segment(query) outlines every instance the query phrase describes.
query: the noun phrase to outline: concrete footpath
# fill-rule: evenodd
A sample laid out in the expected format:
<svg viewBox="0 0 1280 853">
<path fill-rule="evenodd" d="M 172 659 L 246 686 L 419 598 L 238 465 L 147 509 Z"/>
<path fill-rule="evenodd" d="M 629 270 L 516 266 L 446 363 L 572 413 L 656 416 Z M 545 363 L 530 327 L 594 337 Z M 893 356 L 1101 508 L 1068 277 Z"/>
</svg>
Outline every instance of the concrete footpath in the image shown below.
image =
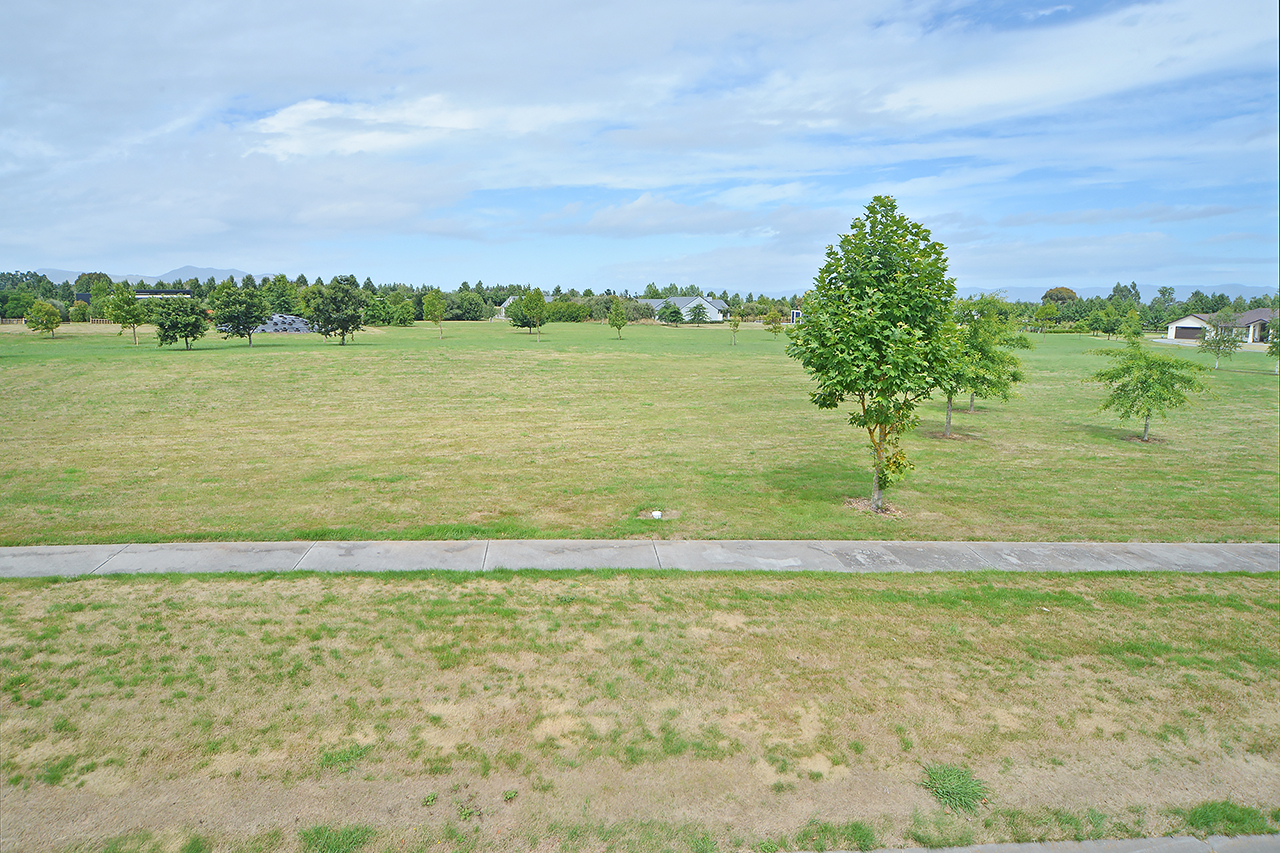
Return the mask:
<svg viewBox="0 0 1280 853">
<path fill-rule="evenodd" d="M 466 540 L 462 541 L 266 542 L 180 543 L 0 547 L 0 578 L 178 572 L 384 572 L 423 570 L 485 571 L 497 569 L 626 569 L 716 571 L 911 572 L 1003 570 L 1053 572 L 1086 571 L 1280 572 L 1280 544 L 1034 543 L 783 540 Z"/>
<path fill-rule="evenodd" d="M 1173 837 L 1073 842 L 1013 843 L 982 845 L 965 848 L 946 848 L 934 849 L 912 848 L 889 851 L 876 851 L 876 853 L 955 853 L 960 850 L 969 853 L 1277 853 L 1280 849 L 1280 835 L 1230 837 L 1211 836 L 1204 840 L 1191 837 Z"/>
</svg>

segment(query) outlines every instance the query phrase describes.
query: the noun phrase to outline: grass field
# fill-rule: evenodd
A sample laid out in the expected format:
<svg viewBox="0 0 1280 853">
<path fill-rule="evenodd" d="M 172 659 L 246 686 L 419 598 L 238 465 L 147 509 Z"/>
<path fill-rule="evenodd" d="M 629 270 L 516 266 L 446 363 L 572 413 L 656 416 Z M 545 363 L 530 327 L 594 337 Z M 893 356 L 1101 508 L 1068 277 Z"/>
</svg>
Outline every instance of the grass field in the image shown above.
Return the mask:
<svg viewBox="0 0 1280 853">
<path fill-rule="evenodd" d="M 13 581 L 0 584 L 0 757 L 4 773 L 0 848 L 16 851 L 465 851 L 768 851 L 1157 835 L 1168 832 L 1275 832 L 1280 824 L 1280 575 L 815 575 L 501 572 L 488 575 L 133 577 Z M 931 795 L 924 782 L 958 776 L 979 785 Z"/>
<path fill-rule="evenodd" d="M 1280 534 L 1280 405 L 1272 363 L 1263 353 L 1243 352 L 1209 377 L 1214 395 L 1153 424 L 1153 443 L 1133 441 L 1141 428 L 1097 411 L 1102 390 L 1081 380 L 1105 363 L 1087 350 L 1119 344 L 1080 336 L 1049 336 L 1023 355 L 1029 379 L 1009 404 L 979 402 L 977 414 L 956 413 L 956 439 L 942 440 L 942 402 L 926 405 L 922 425 L 904 442 L 917 470 L 888 497 L 897 514 L 879 518 L 844 505 L 870 493 L 865 442 L 837 412 L 821 412 L 808 402 L 809 382 L 778 340 L 758 328 L 745 330 L 732 348 L 726 328 L 627 327 L 622 341 L 601 325 L 551 325 L 540 342 L 503 324 L 448 323 L 442 342 L 431 327 L 371 330 L 344 348 L 312 336 L 256 335 L 254 347 L 209 336 L 192 352 L 132 345 L 105 326 L 65 326 L 54 341 L 13 326 L 0 326 L 0 382 L 8 463 L 0 473 L 0 544 L 223 539 L 573 537 L 1276 541 Z M 664 521 L 641 517 L 663 509 Z"/>
</svg>

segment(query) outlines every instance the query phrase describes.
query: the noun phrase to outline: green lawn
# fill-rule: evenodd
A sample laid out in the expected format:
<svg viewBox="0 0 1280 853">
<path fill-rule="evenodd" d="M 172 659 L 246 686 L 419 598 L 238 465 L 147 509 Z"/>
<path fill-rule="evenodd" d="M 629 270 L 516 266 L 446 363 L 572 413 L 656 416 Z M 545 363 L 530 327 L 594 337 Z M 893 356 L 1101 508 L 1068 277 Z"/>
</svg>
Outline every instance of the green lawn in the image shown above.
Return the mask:
<svg viewBox="0 0 1280 853">
<path fill-rule="evenodd" d="M 1280 408 L 1272 362 L 1263 353 L 1243 352 L 1208 377 L 1214 395 L 1152 424 L 1153 443 L 1134 442 L 1142 427 L 1096 411 L 1103 391 L 1081 380 L 1105 363 L 1087 350 L 1119 343 L 1077 336 L 1049 336 L 1023 355 L 1029 377 L 1017 399 L 955 413 L 956 440 L 941 440 L 943 406 L 934 400 L 904 444 L 917 469 L 888 496 L 897 514 L 878 518 L 844 504 L 870 494 L 865 442 L 838 412 L 821 412 L 808 402 L 809 381 L 778 339 L 757 328 L 744 330 L 731 348 L 727 328 L 628 327 L 620 341 L 612 329 L 593 324 L 549 326 L 541 341 L 500 323 L 447 323 L 443 341 L 429 325 L 364 332 L 345 348 L 313 336 L 255 335 L 255 346 L 208 336 L 191 351 L 155 348 L 153 334 L 137 349 L 111 327 L 64 326 L 54 341 L 13 326 L 0 326 L 0 376 L 8 463 L 0 473 L 0 544 L 220 539 L 570 537 L 1276 541 L 1280 534 Z M 642 517 L 655 508 L 667 514 L 661 522 Z"/>
</svg>

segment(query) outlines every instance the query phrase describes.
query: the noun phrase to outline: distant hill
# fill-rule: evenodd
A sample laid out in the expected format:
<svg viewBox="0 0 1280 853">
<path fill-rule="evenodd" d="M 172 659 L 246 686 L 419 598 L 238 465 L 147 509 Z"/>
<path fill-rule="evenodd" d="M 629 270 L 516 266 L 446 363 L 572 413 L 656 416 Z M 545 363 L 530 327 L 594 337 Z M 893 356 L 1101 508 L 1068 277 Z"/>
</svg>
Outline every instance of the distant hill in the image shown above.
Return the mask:
<svg viewBox="0 0 1280 853">
<path fill-rule="evenodd" d="M 1174 286 L 1175 298 L 1182 301 L 1190 297 L 1193 292 L 1198 289 L 1207 294 L 1221 293 L 1233 299 L 1237 296 L 1242 296 L 1247 300 L 1257 296 L 1269 296 L 1275 293 L 1275 289 L 1231 283 L 1213 285 L 1195 286 Z M 1040 302 L 1044 293 L 1055 284 L 1036 287 L 1013 287 L 997 289 L 1008 301 Z M 1105 287 L 1086 287 L 1072 288 L 1080 298 L 1087 299 L 1093 296 L 1107 297 L 1111 294 L 1113 286 Z M 959 286 L 956 295 L 963 297 L 995 292 L 995 288 L 980 288 Z M 1139 291 L 1145 304 L 1157 296 L 1159 285 L 1139 285 Z"/>
<path fill-rule="evenodd" d="M 197 268 L 188 265 L 157 276 L 150 276 L 133 274 L 123 275 L 112 273 L 107 274 L 115 281 L 127 281 L 132 284 L 142 283 L 152 285 L 161 282 L 172 282 L 194 278 L 202 280 L 212 277 L 217 281 L 221 281 L 230 276 L 235 276 L 238 281 L 248 274 L 238 269 Z M 56 284 L 65 281 L 73 282 L 81 273 L 90 271 L 74 271 L 44 268 L 36 270 L 37 273 L 44 275 Z"/>
</svg>

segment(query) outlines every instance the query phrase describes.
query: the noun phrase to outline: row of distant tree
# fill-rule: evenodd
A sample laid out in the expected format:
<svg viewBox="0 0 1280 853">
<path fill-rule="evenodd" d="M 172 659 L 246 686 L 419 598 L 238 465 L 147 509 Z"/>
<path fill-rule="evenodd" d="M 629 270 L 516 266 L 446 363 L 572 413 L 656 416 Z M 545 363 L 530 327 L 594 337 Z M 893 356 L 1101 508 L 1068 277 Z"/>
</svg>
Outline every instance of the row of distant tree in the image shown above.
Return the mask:
<svg viewBox="0 0 1280 853">
<path fill-rule="evenodd" d="M 1082 298 L 1068 287 L 1051 288 L 1043 296 L 1040 304 L 1014 303 L 1024 324 L 1040 327 L 1051 325 L 1079 326 L 1081 330 L 1118 334 L 1120 325 L 1131 312 L 1135 312 L 1142 329 L 1157 329 L 1191 314 L 1207 316 L 1226 310 L 1239 314 L 1257 308 L 1280 309 L 1280 295 L 1258 296 L 1248 300 L 1241 296 L 1232 298 L 1220 293 L 1207 294 L 1197 289 L 1185 300 L 1177 300 L 1173 287 L 1161 287 L 1149 302 L 1143 304 L 1137 283 L 1126 285 L 1117 282 L 1109 296 Z"/>
<path fill-rule="evenodd" d="M 1262 306 L 1280 310 L 1280 297 L 1230 298 L 1224 294 L 1196 291 L 1185 300 L 1176 300 L 1172 287 L 1161 287 L 1149 302 L 1142 302 L 1137 284 L 1116 284 L 1109 296 L 1082 298 L 1068 287 L 1048 289 L 1040 302 L 1008 302 L 1008 317 L 1028 328 L 1065 327 L 1117 335 L 1121 321 L 1135 310 L 1142 328 L 1154 329 L 1192 313 L 1207 315 L 1228 309 L 1238 314 Z M 697 287 L 649 284 L 639 293 L 554 288 L 544 295 L 549 306 L 548 322 L 605 321 L 615 298 L 621 298 L 629 323 L 654 316 L 652 309 L 636 300 L 695 295 L 720 299 L 746 320 L 764 319 L 776 312 L 785 317 L 792 308 L 802 308 L 803 297 L 795 295 L 777 299 L 763 295 L 705 291 Z M 372 326 L 424 320 L 423 301 L 428 293 L 439 292 L 444 300 L 444 321 L 485 320 L 494 317 L 508 297 L 523 295 L 531 289 L 528 285 L 497 285 L 463 282 L 453 291 L 401 283 L 375 284 L 368 276 L 361 285 L 354 276 L 338 276 L 346 283 L 354 280 L 365 301 L 365 321 Z M 54 283 L 42 274 L 27 272 L 0 273 L 0 317 L 22 317 L 36 298 L 51 303 L 68 322 L 77 293 L 89 293 L 89 316 L 104 317 L 104 304 L 116 283 L 105 273 L 83 273 L 74 282 Z M 249 274 L 237 282 L 234 277 L 218 282 L 211 278 L 137 286 L 136 290 L 189 289 L 197 300 L 207 300 L 218 286 L 229 281 L 244 289 L 260 291 L 272 313 L 302 314 L 302 295 L 310 287 L 327 285 L 322 276 L 310 281 L 304 274 L 292 279 L 282 274 L 258 278 Z"/>
</svg>

